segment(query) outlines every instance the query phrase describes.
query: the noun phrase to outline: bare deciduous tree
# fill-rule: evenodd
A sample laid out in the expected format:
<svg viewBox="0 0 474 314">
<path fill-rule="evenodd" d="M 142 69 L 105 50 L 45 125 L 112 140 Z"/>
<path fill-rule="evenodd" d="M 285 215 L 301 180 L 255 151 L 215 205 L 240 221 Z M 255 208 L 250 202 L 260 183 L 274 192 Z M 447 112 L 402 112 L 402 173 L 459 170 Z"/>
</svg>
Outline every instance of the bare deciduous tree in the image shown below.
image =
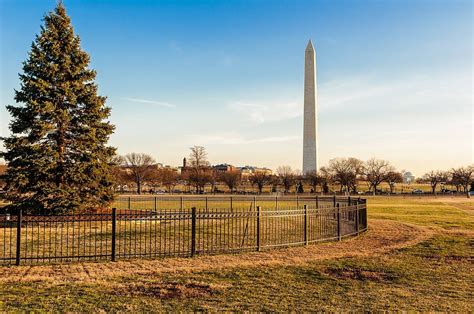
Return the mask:
<svg viewBox="0 0 474 314">
<path fill-rule="evenodd" d="M 271 191 L 273 192 L 277 192 L 278 188 L 278 187 L 281 183 L 281 182 L 280 178 L 276 175 L 272 175 L 271 174 L 269 183 L 271 186 Z"/>
<path fill-rule="evenodd" d="M 263 189 L 264 186 L 270 183 L 271 177 L 265 173 L 263 172 L 254 172 L 250 177 L 250 181 L 252 185 L 256 185 L 260 194 L 262 193 Z"/>
<path fill-rule="evenodd" d="M 328 168 L 325 167 L 321 167 L 319 173 L 320 176 L 322 181 L 321 185 L 322 189 L 322 193 L 325 194 L 329 193 L 329 183 L 332 182 L 332 177 L 331 173 Z"/>
<path fill-rule="evenodd" d="M 217 188 L 217 185 L 219 181 L 219 172 L 214 169 L 210 169 L 208 179 L 209 177 L 209 182 L 207 182 L 211 185 L 211 189 L 212 193 L 215 193 Z"/>
<path fill-rule="evenodd" d="M 148 185 L 152 187 L 152 189 L 150 189 L 150 194 L 153 190 L 153 192 L 156 192 L 156 188 L 160 186 L 161 184 L 160 180 L 160 176 L 159 169 L 156 167 L 154 167 L 151 171 L 146 181 Z"/>
<path fill-rule="evenodd" d="M 233 193 L 235 189 L 240 183 L 241 179 L 241 175 L 240 171 L 234 170 L 236 171 L 227 171 L 220 174 L 220 181 L 227 185 L 231 192 L 232 193 Z"/>
<path fill-rule="evenodd" d="M 341 193 L 345 188 L 347 191 L 351 190 L 355 190 L 357 185 L 357 178 L 361 172 L 362 166 L 362 162 L 356 158 L 350 157 L 352 158 L 335 158 L 330 160 L 327 170 L 329 172 L 333 182 L 340 185 L 340 189 Z"/>
<path fill-rule="evenodd" d="M 462 182 L 461 182 L 456 170 L 458 170 L 454 168 L 450 170 L 450 175 L 449 179 L 447 183 L 454 186 L 456 188 L 456 192 L 459 192 L 462 188 Z"/>
<path fill-rule="evenodd" d="M 141 195 L 143 183 L 150 179 L 153 174 L 153 170 L 156 169 L 156 163 L 154 159 L 149 155 L 142 153 L 131 153 L 124 156 L 122 160 L 123 164 L 121 165 L 126 168 L 127 174 L 131 180 L 133 180 L 137 186 L 137 193 Z"/>
<path fill-rule="evenodd" d="M 356 192 L 357 194 L 357 184 L 359 177 L 362 173 L 363 168 L 364 166 L 364 162 L 358 159 L 353 157 L 349 157 L 348 160 L 349 165 L 351 170 L 352 168 L 353 176 L 354 174 L 353 179 L 349 181 L 349 187 L 355 195 Z"/>
<path fill-rule="evenodd" d="M 390 193 L 392 194 L 396 183 L 402 183 L 403 181 L 403 176 L 401 172 L 395 171 L 389 171 L 386 175 L 385 181 L 389 184 L 390 189 Z"/>
<path fill-rule="evenodd" d="M 207 159 L 207 153 L 205 148 L 201 146 L 194 146 L 190 148 L 191 152 L 189 158 L 190 166 L 193 168 L 198 168 L 209 167 L 209 163 Z"/>
<path fill-rule="evenodd" d="M 461 186 L 463 188 L 464 192 L 466 192 L 468 197 L 470 196 L 469 191 L 469 186 L 474 180 L 474 165 L 470 165 L 472 166 L 463 167 L 451 170 L 451 175 L 452 179 L 451 179 L 457 186 Z"/>
<path fill-rule="evenodd" d="M 284 188 L 284 193 L 288 193 L 292 185 L 295 183 L 296 175 L 295 171 L 289 166 L 281 166 L 277 168 L 277 173 L 279 177 Z"/>
<path fill-rule="evenodd" d="M 444 171 L 436 170 L 438 171 L 431 171 L 423 175 L 422 180 L 430 184 L 432 189 L 432 193 L 435 194 L 437 185 L 443 182 L 449 181 L 448 180 L 448 173 Z"/>
<path fill-rule="evenodd" d="M 163 168 L 162 169 L 158 169 L 157 174 L 158 179 L 161 185 L 162 185 L 167 188 L 168 193 L 172 193 L 173 188 L 175 187 L 178 182 L 179 176 L 177 172 L 171 169 Z"/>
<path fill-rule="evenodd" d="M 206 185 L 207 184 L 211 181 L 211 175 L 209 171 L 205 169 L 198 168 L 191 170 L 187 175 L 187 179 L 195 188 L 197 193 L 203 193 Z"/>
<path fill-rule="evenodd" d="M 111 163 L 111 173 L 115 183 L 119 185 L 120 193 L 124 193 L 124 186 L 130 183 L 130 177 L 125 168 L 123 167 L 124 163 L 124 157 L 117 155 L 116 155 L 112 158 Z"/>
<path fill-rule="evenodd" d="M 373 194 L 375 195 L 377 191 L 377 187 L 385 180 L 387 175 L 390 171 L 395 171 L 388 161 L 372 158 L 364 163 L 364 168 L 363 166 L 362 172 L 366 181 L 370 184 L 370 188 L 373 188 Z"/>
<path fill-rule="evenodd" d="M 203 193 L 205 185 L 211 181 L 211 173 L 210 164 L 207 159 L 207 153 L 205 148 L 201 146 L 194 146 L 190 148 L 191 152 L 189 158 L 190 166 L 190 170 L 187 176 L 188 181 L 194 185 L 197 193 Z"/>
</svg>

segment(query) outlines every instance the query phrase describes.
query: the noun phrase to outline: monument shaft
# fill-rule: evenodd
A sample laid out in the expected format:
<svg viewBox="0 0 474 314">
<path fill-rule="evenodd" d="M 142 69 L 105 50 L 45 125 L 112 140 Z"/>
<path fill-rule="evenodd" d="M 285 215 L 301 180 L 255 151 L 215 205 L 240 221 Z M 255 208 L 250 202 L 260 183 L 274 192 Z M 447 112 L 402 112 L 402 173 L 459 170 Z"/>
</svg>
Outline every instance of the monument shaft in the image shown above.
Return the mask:
<svg viewBox="0 0 474 314">
<path fill-rule="evenodd" d="M 303 173 L 305 174 L 312 171 L 318 170 L 318 164 L 317 125 L 317 98 L 316 75 L 316 62 L 315 51 L 311 41 L 309 41 L 305 51 L 305 62 L 304 85 L 304 123 L 303 146 Z"/>
</svg>

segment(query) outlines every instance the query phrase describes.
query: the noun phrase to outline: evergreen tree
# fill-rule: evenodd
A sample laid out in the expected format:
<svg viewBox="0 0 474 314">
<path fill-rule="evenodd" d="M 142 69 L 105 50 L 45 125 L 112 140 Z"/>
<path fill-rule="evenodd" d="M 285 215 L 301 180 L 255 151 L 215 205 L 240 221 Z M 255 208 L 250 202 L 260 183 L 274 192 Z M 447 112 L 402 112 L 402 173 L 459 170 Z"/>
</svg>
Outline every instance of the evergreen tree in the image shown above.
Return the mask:
<svg viewBox="0 0 474 314">
<path fill-rule="evenodd" d="M 15 209 L 21 208 L 29 212 L 59 213 L 71 210 L 92 210 L 107 205 L 113 198 L 112 180 L 110 168 L 110 162 L 115 153 L 115 149 L 106 145 L 115 127 L 107 121 L 111 109 L 105 106 L 106 98 L 98 95 L 95 81 L 96 71 L 89 69 L 89 55 L 80 48 L 80 38 L 76 36 L 63 4 L 59 2 L 55 10 L 44 17 L 44 25 L 32 44 L 29 56 L 23 64 L 23 73 L 19 74 L 21 85 L 20 89 L 15 91 L 15 100 L 19 106 L 6 106 L 12 117 L 10 124 L 11 137 L 2 138 L 6 150 L 0 154 L 8 163 L 8 169 L 4 177 L 7 183 L 8 197 L 13 203 L 11 207 Z"/>
</svg>

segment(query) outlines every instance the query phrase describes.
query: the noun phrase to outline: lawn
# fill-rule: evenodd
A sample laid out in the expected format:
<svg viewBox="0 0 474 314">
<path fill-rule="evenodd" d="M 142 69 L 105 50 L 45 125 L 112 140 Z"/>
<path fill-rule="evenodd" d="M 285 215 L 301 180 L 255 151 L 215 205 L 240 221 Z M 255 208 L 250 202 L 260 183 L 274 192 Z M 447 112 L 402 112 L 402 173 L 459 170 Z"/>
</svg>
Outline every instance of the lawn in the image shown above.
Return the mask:
<svg viewBox="0 0 474 314">
<path fill-rule="evenodd" d="M 463 198 L 404 198 L 370 197 L 369 202 L 369 232 L 356 239 L 267 252 L 205 257 L 122 261 L 115 263 L 89 263 L 49 266 L 0 267 L 0 311 L 75 311 L 79 312 L 114 311 L 242 310 L 263 311 L 326 310 L 400 310 L 473 312 L 474 291 L 474 218 L 470 211 L 474 209 L 474 201 Z"/>
</svg>

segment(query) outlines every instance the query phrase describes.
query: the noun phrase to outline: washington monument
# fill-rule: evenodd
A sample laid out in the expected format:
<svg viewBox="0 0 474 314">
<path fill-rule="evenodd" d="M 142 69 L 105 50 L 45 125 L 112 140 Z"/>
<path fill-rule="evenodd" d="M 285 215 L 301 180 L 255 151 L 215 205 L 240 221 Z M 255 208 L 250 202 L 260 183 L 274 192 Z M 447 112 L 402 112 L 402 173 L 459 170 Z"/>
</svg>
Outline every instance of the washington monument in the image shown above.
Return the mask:
<svg viewBox="0 0 474 314">
<path fill-rule="evenodd" d="M 305 174 L 318 169 L 318 163 L 317 124 L 317 103 L 316 70 L 316 62 L 315 51 L 311 40 L 309 40 L 305 52 L 304 84 L 304 123 L 303 146 L 303 173 Z"/>
</svg>

